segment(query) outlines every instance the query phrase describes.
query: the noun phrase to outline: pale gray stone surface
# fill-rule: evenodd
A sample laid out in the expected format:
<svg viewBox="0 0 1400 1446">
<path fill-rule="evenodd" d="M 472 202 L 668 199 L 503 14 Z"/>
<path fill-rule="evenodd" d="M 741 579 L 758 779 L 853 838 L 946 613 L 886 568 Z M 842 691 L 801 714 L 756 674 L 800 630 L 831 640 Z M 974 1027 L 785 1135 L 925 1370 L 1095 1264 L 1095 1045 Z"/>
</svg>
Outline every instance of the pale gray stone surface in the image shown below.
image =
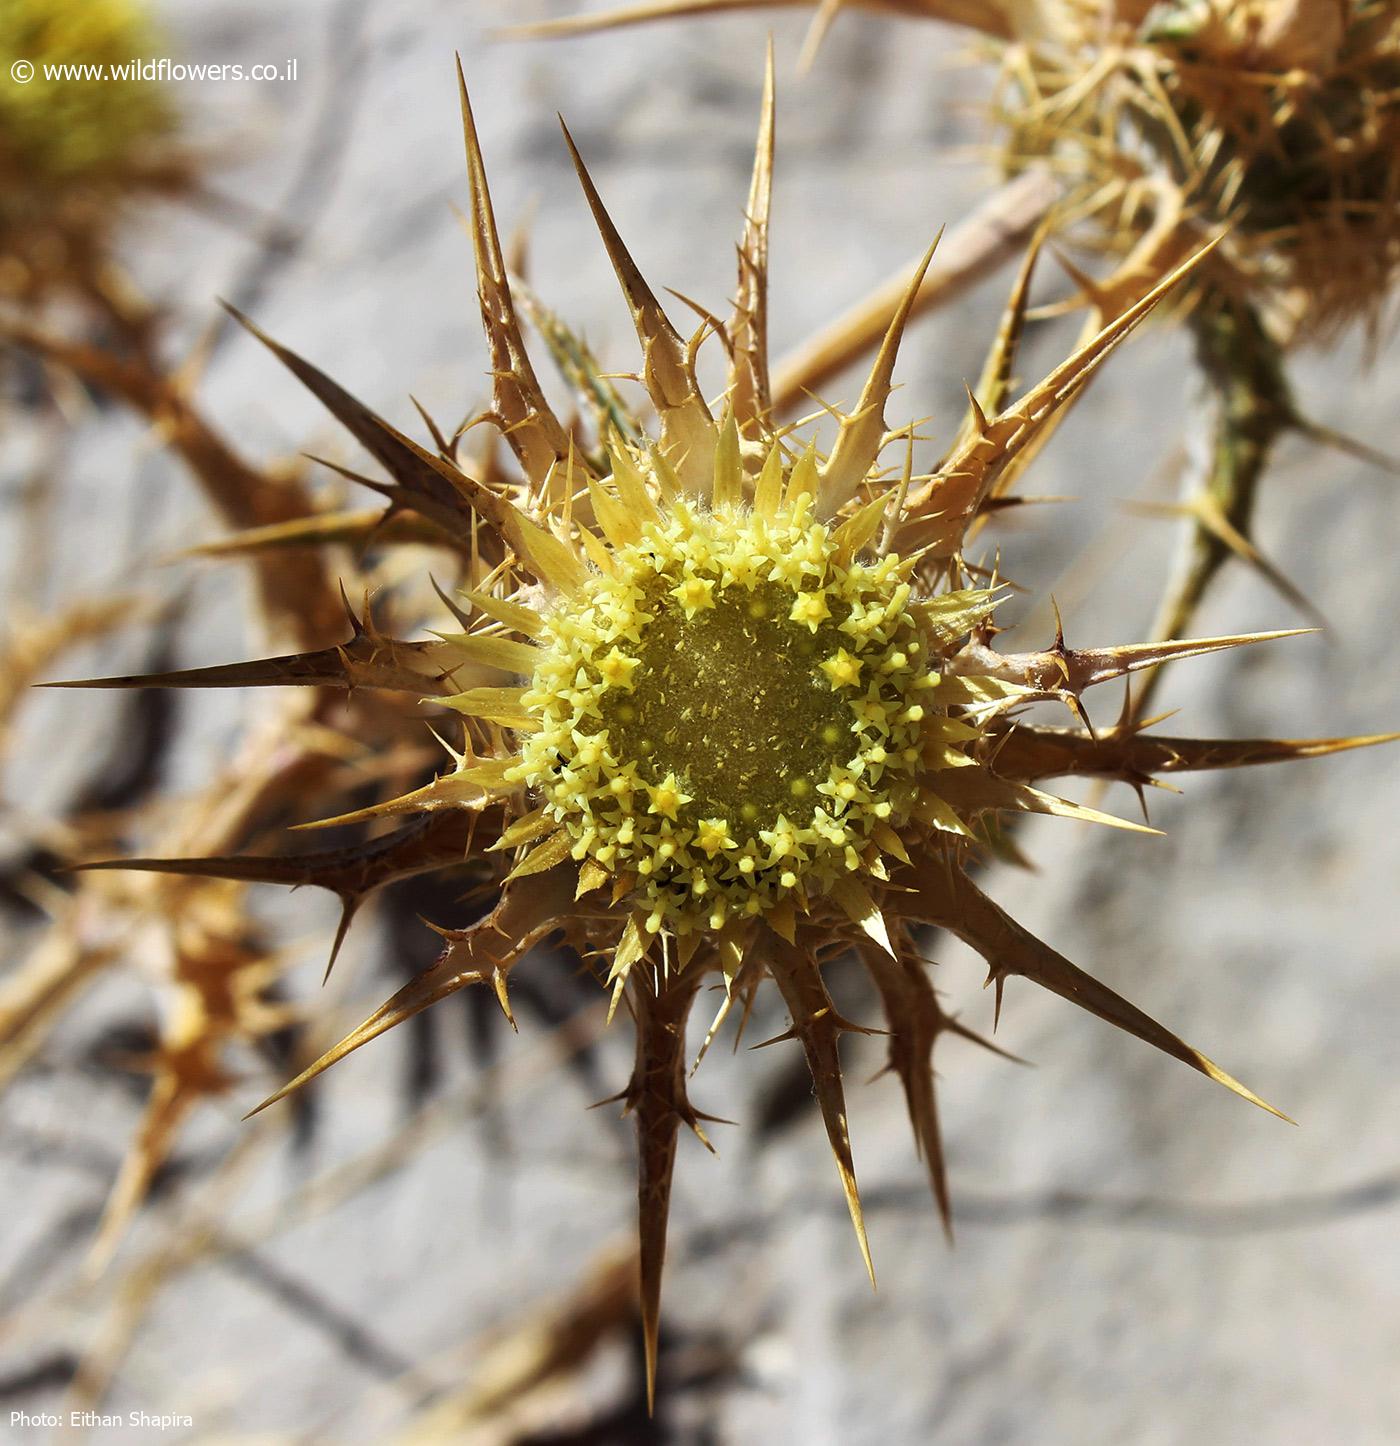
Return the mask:
<svg viewBox="0 0 1400 1446">
<path fill-rule="evenodd" d="M 998 1039 L 1039 1066 L 1020 1071 L 955 1040 L 941 1045 L 943 1111 L 960 1238 L 943 1244 L 894 1083 L 859 1084 L 879 1066 L 878 1040 L 850 1043 L 853 1132 L 881 1289 L 868 1290 L 815 1109 L 772 1105 L 785 1050 L 713 1054 L 697 1080 L 696 1103 L 742 1124 L 718 1128 L 719 1158 L 682 1142 L 666 1300 L 674 1376 L 654 1436 L 633 1418 L 559 1440 L 823 1443 L 1380 1443 L 1400 1439 L 1400 1164 L 1394 1060 L 1400 1019 L 1395 758 L 1381 752 L 1186 782 L 1186 797 L 1155 797 L 1156 840 L 1041 819 L 1024 836 L 1039 874 L 996 873 L 988 887 L 1019 918 L 1298 1117 L 1295 1131 L 1035 988 L 1012 980 Z M 466 197 L 450 52 L 462 50 L 503 226 L 530 221 L 533 280 L 610 362 L 632 366 L 630 329 L 553 120 L 561 109 L 647 275 L 719 308 L 729 291 L 769 23 L 777 36 L 781 95 L 772 328 L 778 354 L 909 257 L 992 184 L 986 168 L 943 155 L 983 138 L 967 106 L 985 91 L 951 31 L 844 15 L 812 75 L 795 75 L 800 16 L 747 17 L 532 48 L 489 43 L 491 25 L 568 9 L 560 3 L 201 2 L 168 9 L 173 47 L 197 60 L 301 60 L 297 85 L 189 85 L 179 92 L 200 132 L 239 155 L 218 184 L 295 226 L 298 247 L 270 258 L 250 231 L 163 209 L 132 226 L 128 262 L 195 337 L 222 293 L 403 427 L 416 423 L 407 393 L 452 418 L 484 395 L 468 246 L 449 209 Z M 631 1148 L 626 1128 L 583 1107 L 625 1079 L 627 1041 L 606 1039 L 592 1080 L 548 1061 L 548 1026 L 535 1010 L 494 1046 L 503 1084 L 485 1113 L 460 1011 L 446 1005 L 436 1034 L 446 1076 L 435 1108 L 463 1116 L 391 1175 L 337 1209 L 273 1233 L 254 1255 L 199 1264 L 159 1292 L 118 1368 L 104 1409 L 191 1412 L 194 1440 L 387 1440 L 421 1388 L 392 1384 L 411 1365 L 437 1390 L 468 1378 L 472 1336 L 558 1294 L 632 1221 Z M 1332 633 L 1180 666 L 1166 694 L 1182 731 L 1218 736 L 1329 734 L 1400 727 L 1400 514 L 1393 478 L 1291 441 L 1263 503 L 1261 544 L 1333 620 Z M 7 1098 L 0 1134 L 0 1306 L 24 1325 L 0 1336 L 11 1409 L 60 1409 L 64 1360 L 108 1329 L 114 1299 L 76 1287 L 82 1251 L 141 1100 L 90 1064 L 89 1048 L 112 1018 L 141 1018 L 147 996 L 128 978 L 89 996 Z M 1072 641 L 1128 641 L 1144 627 L 1169 554 L 1171 529 L 1124 515 L 1180 438 L 1189 376 L 1185 339 L 1157 330 L 1115 360 L 1040 464 L 1031 489 L 1080 501 L 1034 512 L 1000 534 L 1010 572 L 1043 600 L 1010 608 L 1046 637 L 1045 588 L 1059 595 Z M 54 490 L 56 550 L 45 601 L 135 578 L 213 525 L 179 471 L 110 411 L 83 419 Z M 406 1029 L 341 1065 L 321 1095 L 320 1130 L 308 1157 L 266 1152 L 220 1218 L 235 1233 L 314 1173 L 360 1153 L 405 1127 Z M 210 413 L 253 455 L 319 450 L 356 464 L 353 447 L 257 344 L 230 331 L 201 389 Z M 914 331 L 893 409 L 931 415 L 945 437 L 994 325 L 1003 291 L 995 281 Z M 38 812 L 56 806 L 116 715 L 115 699 L 36 697 L 3 793 Z M 1353 345 L 1298 363 L 1300 392 L 1328 423 L 1400 453 L 1394 351 L 1367 373 Z M 136 1229 L 118 1270 L 176 1232 L 265 1081 L 255 1073 L 224 1111 L 200 1116 L 180 1152 L 190 1166 Z M 179 659 L 193 665 L 243 654 L 242 584 L 228 572 L 165 570 L 161 588 L 196 587 Z M 192 785 L 223 756 L 260 701 L 223 693 L 185 697 L 174 788 Z M 1288 605 L 1239 572 L 1220 586 L 1198 623 L 1205 634 L 1291 624 Z M 366 927 L 345 966 L 346 1016 L 387 992 L 382 940 Z M 939 982 L 972 1024 L 990 1028 L 990 1000 L 968 955 L 946 947 Z M 633 1399 L 629 1362 L 612 1351 L 590 1378 L 599 1415 Z M 6 538 L 33 440 L 21 419 L 3 444 Z M 325 902 L 301 896 L 268 907 L 292 936 L 329 923 Z M 1033 339 L 1023 372 L 1052 364 L 1071 333 L 1063 325 Z M 74 670 L 140 666 L 141 639 L 127 639 Z M 7 542 L 1 563 L 11 597 L 25 561 Z M 320 964 L 310 956 L 294 985 L 312 998 Z M 722 1363 L 708 1379 L 682 1370 L 697 1357 Z M 149 1432 L 97 1431 L 95 1440 L 157 1439 Z M 771 1002 L 752 1038 L 782 1029 Z"/>
</svg>

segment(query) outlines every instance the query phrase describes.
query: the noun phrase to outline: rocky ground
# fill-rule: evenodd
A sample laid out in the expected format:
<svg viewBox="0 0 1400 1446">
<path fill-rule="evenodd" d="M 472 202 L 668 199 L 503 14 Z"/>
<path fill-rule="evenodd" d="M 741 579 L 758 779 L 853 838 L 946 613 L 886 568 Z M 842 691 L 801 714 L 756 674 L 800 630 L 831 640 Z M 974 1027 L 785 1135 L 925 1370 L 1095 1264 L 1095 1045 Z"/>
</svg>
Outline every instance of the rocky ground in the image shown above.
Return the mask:
<svg viewBox="0 0 1400 1446">
<path fill-rule="evenodd" d="M 878 1080 L 879 1040 L 850 1042 L 853 1130 L 880 1287 L 868 1288 L 817 1116 L 788 1049 L 711 1056 L 694 1090 L 700 1107 L 741 1123 L 717 1128 L 718 1157 L 683 1141 L 674 1206 L 662 1407 L 648 1428 L 628 1337 L 605 1349 L 526 1440 L 555 1441 L 954 1443 L 1386 1442 L 1400 1439 L 1400 1143 L 1395 1124 L 1400 955 L 1391 921 L 1400 851 L 1396 757 L 1367 753 L 1187 782 L 1184 797 L 1155 796 L 1156 840 L 1044 819 L 1023 836 L 1039 872 L 997 871 L 988 887 L 1018 917 L 1297 1117 L 1294 1130 L 1034 987 L 1011 981 L 998 1040 L 1037 1065 L 1022 1070 L 954 1040 L 942 1047 L 942 1093 L 958 1244 L 942 1240 L 894 1081 Z M 503 224 L 530 223 L 530 273 L 547 300 L 622 369 L 634 364 L 628 324 L 553 119 L 562 111 L 647 275 L 719 309 L 730 289 L 768 26 L 776 33 L 781 86 L 772 327 L 779 354 L 911 256 L 993 184 L 976 151 L 985 75 L 942 27 L 843 15 L 811 75 L 796 74 L 802 17 L 780 13 L 533 47 L 490 42 L 491 26 L 564 8 L 528 2 L 207 1 L 170 9 L 171 48 L 189 59 L 300 62 L 296 84 L 182 86 L 178 99 L 230 158 L 217 184 L 293 225 L 292 247 L 173 209 L 141 218 L 126 238 L 129 263 L 194 338 L 225 294 L 404 428 L 416 425 L 408 395 L 453 418 L 484 394 L 468 247 L 450 209 L 466 198 L 450 53 L 461 49 Z M 78 1265 L 142 1099 L 92 1063 L 105 1029 L 150 1008 L 139 984 L 112 982 L 88 996 L 9 1093 L 0 1127 L 1 1435 L 10 1411 L 67 1411 L 73 1362 L 133 1326 L 100 1410 L 192 1415 L 193 1427 L 98 1427 L 92 1440 L 383 1441 L 472 1380 L 487 1333 L 560 1299 L 630 1230 L 633 1195 L 628 1127 L 586 1106 L 624 1081 L 628 1046 L 619 1033 L 570 1058 L 551 1022 L 578 1006 L 578 991 L 542 967 L 516 1036 L 479 1030 L 456 1000 L 434 1022 L 438 1078 L 424 1103 L 407 1086 L 428 1036 L 403 1029 L 339 1067 L 320 1094 L 315 1138 L 292 1154 L 275 1123 L 232 1182 L 211 1173 L 268 1081 L 257 1077 L 188 1130 L 176 1174 L 134 1233 L 105 1287 L 83 1286 Z M 1262 505 L 1261 543 L 1330 618 L 1328 633 L 1180 666 L 1165 694 L 1181 731 L 1213 736 L 1338 734 L 1400 727 L 1400 512 L 1393 480 L 1358 462 L 1290 440 Z M 999 534 L 1008 571 L 1032 590 L 1009 608 L 1043 642 L 1053 587 L 1073 641 L 1127 642 L 1144 630 L 1171 551 L 1171 526 L 1128 515 L 1124 500 L 1167 494 L 1190 392 L 1185 338 L 1158 328 L 1117 358 L 1039 465 L 1030 490 L 1077 500 L 1032 512 Z M 180 471 L 115 412 L 85 412 L 52 494 L 55 559 L 40 583 L 18 539 L 19 495 L 38 445 L 16 403 L 3 444 L 4 587 L 43 604 L 139 579 L 194 591 L 176 646 L 186 666 L 245 654 L 244 595 L 231 572 L 153 567 L 213 528 Z M 254 456 L 320 450 L 359 466 L 350 445 L 251 339 L 225 334 L 201 390 L 211 414 Z M 915 329 L 895 402 L 946 437 L 996 321 L 1005 283 L 994 280 Z M 56 807 L 117 716 L 111 699 L 38 697 L 25 715 L 3 798 L 37 814 Z M 1350 344 L 1298 362 L 1300 395 L 1329 424 L 1400 454 L 1400 361 Z M 212 693 L 184 697 L 173 790 L 193 785 L 224 753 L 264 700 Z M 1263 584 L 1237 571 L 1212 596 L 1200 633 L 1291 625 L 1297 616 Z M 347 956 L 337 1008 L 357 1016 L 386 993 L 385 939 L 368 924 Z M 304 1187 L 414 1128 L 401 1162 L 322 1209 Z M 970 956 L 940 949 L 945 995 L 976 1028 L 990 1028 L 991 1003 Z M 132 1269 L 212 1223 L 225 1243 L 156 1282 Z M 323 903 L 300 895 L 268 907 L 297 938 L 332 922 Z M 76 671 L 119 671 L 142 664 L 140 638 L 73 663 Z M 1052 363 L 1070 335 L 1064 323 L 1033 338 L 1025 374 Z M 320 974 L 313 950 L 293 983 L 309 998 Z M 751 1038 L 783 1028 L 771 1003 Z"/>
</svg>

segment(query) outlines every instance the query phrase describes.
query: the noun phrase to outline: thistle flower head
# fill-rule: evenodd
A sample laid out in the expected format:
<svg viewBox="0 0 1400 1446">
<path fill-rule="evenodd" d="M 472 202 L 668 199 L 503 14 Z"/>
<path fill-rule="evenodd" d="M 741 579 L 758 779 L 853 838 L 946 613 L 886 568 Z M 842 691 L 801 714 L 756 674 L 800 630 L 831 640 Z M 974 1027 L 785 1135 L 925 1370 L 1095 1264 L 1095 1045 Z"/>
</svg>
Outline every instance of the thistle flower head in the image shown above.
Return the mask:
<svg viewBox="0 0 1400 1446">
<path fill-rule="evenodd" d="M 970 878 L 966 867 L 997 844 L 1004 818 L 1031 811 L 1145 831 L 1039 788 L 1052 776 L 1089 775 L 1146 785 L 1158 773 L 1303 757 L 1371 740 L 1221 742 L 1158 737 L 1130 718 L 1097 732 L 1036 727 L 1019 715 L 1028 702 L 1058 698 L 1080 716 L 1087 689 L 1140 668 L 1261 640 L 1261 635 L 1112 647 L 1001 653 L 993 645 L 998 583 L 964 555 L 969 540 L 1105 358 L 1210 251 L 1193 256 L 1019 398 L 1009 390 L 1036 255 L 1027 257 L 961 428 L 931 472 L 913 473 L 913 427 L 890 431 L 885 417 L 901 335 L 924 271 L 916 273 L 852 410 L 842 412 L 828 452 L 773 419 L 767 360 L 767 243 L 774 137 L 771 57 L 732 316 L 683 340 L 635 265 L 576 151 L 580 180 L 636 325 L 649 418 L 627 409 L 573 337 L 555 348 L 596 425 L 564 426 L 545 398 L 527 353 L 517 308 L 524 305 L 556 343 L 563 330 L 507 272 L 465 85 L 462 94 L 481 313 L 491 354 L 491 422 L 516 458 L 518 478 L 486 480 L 435 427 L 436 451 L 412 441 L 286 347 L 261 337 L 385 468 L 389 480 L 369 484 L 434 528 L 461 563 L 460 630 L 421 644 L 383 638 L 365 617 L 343 648 L 121 684 L 340 684 L 423 696 L 461 718 L 450 769 L 416 791 L 323 823 L 413 815 L 403 828 L 365 843 L 294 858 L 128 859 L 126 868 L 321 885 L 341 896 L 346 926 L 363 896 L 386 880 L 470 862 L 490 879 L 490 912 L 470 928 L 442 927 L 443 955 L 272 1099 L 276 1100 L 399 1023 L 467 984 L 488 985 L 512 1023 L 508 977 L 539 940 L 560 935 L 589 962 L 636 1028 L 636 1068 L 621 1097 L 637 1119 L 644 1326 L 654 1367 L 670 1185 L 681 1124 L 705 1134 L 688 1092 L 686 1021 L 707 979 L 724 984 L 713 1036 L 732 1007 L 772 979 L 803 1049 L 862 1253 L 870 1265 L 846 1118 L 838 1039 L 855 1026 L 832 1006 L 822 969 L 840 953 L 858 957 L 883 1005 L 891 1056 L 945 1221 L 947 1210 L 931 1051 L 944 1033 L 975 1037 L 943 1010 L 922 957 L 922 932 L 940 925 L 984 954 L 998 998 L 1009 975 L 1027 977 L 1262 1105 L 1218 1066 L 1011 920 Z M 707 330 L 721 330 L 731 364 L 722 398 L 707 401 L 696 382 L 695 351 Z M 886 445 L 900 441 L 900 466 L 886 466 Z"/>
</svg>

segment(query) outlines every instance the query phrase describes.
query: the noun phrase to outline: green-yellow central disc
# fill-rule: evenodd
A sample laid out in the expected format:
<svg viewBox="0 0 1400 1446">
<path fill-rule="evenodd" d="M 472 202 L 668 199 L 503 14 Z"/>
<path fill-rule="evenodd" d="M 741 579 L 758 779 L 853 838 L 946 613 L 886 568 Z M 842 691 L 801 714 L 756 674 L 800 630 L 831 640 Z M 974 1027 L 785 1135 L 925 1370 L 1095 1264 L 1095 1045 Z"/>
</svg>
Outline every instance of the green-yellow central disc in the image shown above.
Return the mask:
<svg viewBox="0 0 1400 1446">
<path fill-rule="evenodd" d="M 712 606 L 688 618 L 677 601 L 662 590 L 643 635 L 631 693 L 609 693 L 603 700 L 602 715 L 614 753 L 636 760 L 641 777 L 655 784 L 672 772 L 684 778 L 693 799 L 686 812 L 735 820 L 751 832 L 771 828 L 780 815 L 795 813 L 800 799 L 816 799 L 834 764 L 848 765 L 857 748 L 857 724 L 848 701 L 816 666 L 821 660 L 836 653 L 844 641 L 833 620 L 822 623 L 815 634 L 788 618 L 793 595 L 775 583 L 749 590 L 741 587 L 716 588 Z"/>
<path fill-rule="evenodd" d="M 545 809 L 573 838 L 573 853 L 633 882 L 651 930 L 720 927 L 730 915 L 755 916 L 791 894 L 804 903 L 874 856 L 873 832 L 909 813 L 932 683 L 903 565 L 891 555 L 869 564 L 853 561 L 826 527 L 811 521 L 807 497 L 764 518 L 737 506 L 699 512 L 673 502 L 663 516 L 638 527 L 636 540 L 613 548 L 582 588 L 545 618 L 539 662 L 523 702 L 539 726 L 525 738 L 516 777 L 537 791 Z"/>
</svg>

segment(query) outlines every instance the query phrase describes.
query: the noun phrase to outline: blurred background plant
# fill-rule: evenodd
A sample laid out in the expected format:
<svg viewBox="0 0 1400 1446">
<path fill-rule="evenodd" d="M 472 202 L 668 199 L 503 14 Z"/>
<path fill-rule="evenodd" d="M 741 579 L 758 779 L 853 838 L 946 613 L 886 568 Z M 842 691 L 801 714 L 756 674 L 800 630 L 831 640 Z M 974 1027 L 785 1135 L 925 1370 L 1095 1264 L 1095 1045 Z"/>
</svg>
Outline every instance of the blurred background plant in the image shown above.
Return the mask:
<svg viewBox="0 0 1400 1446">
<path fill-rule="evenodd" d="M 113 323 L 55 300 L 7 312 L 6 597 L 31 599 L 7 642 L 6 906 L 20 947 L 3 980 L 11 1236 L 0 1282 L 9 1402 L 195 1411 L 197 1439 L 221 1429 L 340 1439 L 721 1439 L 752 1433 L 924 1440 L 933 1429 L 1038 1439 L 1182 1408 L 1172 1372 L 1205 1368 L 1229 1386 L 1192 1409 L 1216 1431 L 1284 1417 L 1366 1432 L 1394 1420 L 1386 1334 L 1352 1335 L 1395 1287 L 1376 1261 L 1396 1189 L 1382 1070 L 1399 1001 L 1377 965 L 1376 899 L 1389 872 L 1385 798 L 1369 761 L 1242 792 L 1212 784 L 1131 875 L 1121 847 L 1065 842 L 1054 880 L 1011 877 L 1004 887 L 1087 956 L 1124 952 L 1118 981 L 1211 1042 L 1234 1010 L 1234 1056 L 1309 1127 L 1295 1144 L 1194 1099 L 1194 1136 L 1181 1138 L 1181 1099 L 1155 1069 L 1019 1000 L 1001 1038 L 1045 1063 L 1034 1090 L 965 1058 L 944 1091 L 965 1231 L 956 1254 L 942 1253 L 892 1086 L 863 1103 L 872 1230 L 899 1238 L 908 1266 L 868 1305 L 856 1271 L 812 1272 L 812 1255 L 846 1261 L 843 1215 L 812 1137 L 803 1076 L 761 1055 L 710 1103 L 746 1126 L 683 1190 L 658 1424 L 646 1425 L 625 1225 L 630 1149 L 604 1110 L 582 1131 L 556 1080 L 563 1063 L 583 1105 L 614 1092 L 628 1069 L 587 981 L 561 968 L 513 993 L 524 1038 L 507 1042 L 485 1025 L 495 1003 L 466 990 L 456 1028 L 430 1019 L 314 1099 L 284 1154 L 285 1121 L 238 1126 L 235 1116 L 338 1031 L 337 990 L 382 995 L 366 967 L 417 973 L 427 961 L 417 913 L 464 922 L 466 878 L 396 884 L 299 1032 L 335 926 L 293 951 L 307 919 L 239 883 L 58 874 L 57 859 L 105 853 L 262 852 L 283 823 L 411 788 L 436 760 L 379 742 L 416 736 L 374 693 L 303 690 L 287 712 L 262 693 L 156 694 L 133 706 L 22 692 L 24 681 L 75 673 L 210 665 L 260 648 L 325 648 L 328 684 L 359 661 L 336 582 L 391 635 L 442 609 L 412 578 L 460 582 L 462 562 L 412 514 L 388 537 L 332 481 L 280 455 L 305 445 L 360 470 L 249 342 L 231 347 L 208 302 L 223 293 L 319 357 L 407 431 L 406 376 L 447 433 L 489 384 L 473 330 L 466 248 L 447 207 L 464 193 L 451 104 L 429 104 L 453 44 L 478 55 L 488 23 L 440 3 L 412 16 L 331 0 L 297 14 L 207 10 L 165 18 L 184 53 L 216 60 L 301 54 L 307 85 L 279 95 L 180 90 L 181 113 L 260 118 L 265 145 L 231 164 L 222 183 L 281 220 L 222 228 L 138 200 L 105 244 L 161 315 L 146 356 Z M 766 21 L 729 21 L 723 38 L 654 35 L 597 52 L 495 51 L 481 109 L 503 213 L 517 215 L 557 157 L 541 127 L 559 104 L 638 224 L 648 271 L 702 297 L 722 297 L 751 139 L 753 76 Z M 987 217 L 980 176 L 942 174 L 882 232 L 890 191 L 969 131 L 928 96 L 944 34 L 851 17 L 819 94 L 789 84 L 775 246 L 789 248 L 777 341 L 790 348 L 830 319 L 832 276 L 879 274 L 944 219 Z M 1094 506 L 1141 483 L 1179 428 L 1164 407 L 1183 357 L 1168 341 L 1129 378 L 1096 382 L 1092 424 L 1045 453 L 1037 485 L 1084 496 L 1080 509 L 1006 512 L 1022 578 L 1040 591 L 1082 546 Z M 1385 723 L 1394 651 L 1381 635 L 1276 663 L 1213 665 L 1186 699 L 1207 731 L 1358 732 Z M 1334 491 L 1346 484 L 1368 544 L 1384 556 L 1395 515 L 1361 468 L 1330 458 L 1332 483 L 1261 519 L 1300 589 L 1369 617 L 1394 611 L 1387 570 L 1360 566 Z M 1131 635 L 1151 604 L 1152 539 L 1135 523 L 1054 586 L 1071 623 Z M 998 309 L 968 290 L 990 253 L 971 245 L 900 400 L 953 397 Z M 558 313 L 580 320 L 603 357 L 623 356 L 606 273 L 579 255 L 577 226 L 542 224 L 532 246 Z M 1385 370 L 1355 384 L 1298 357 L 1309 412 L 1386 447 Z M 1223 592 L 1220 632 L 1273 621 L 1272 602 L 1241 582 Z M 992 259 L 1019 254 L 1042 209 L 1034 173 Z M 1020 1308 L 1041 1291 L 1067 1302 L 1093 1352 Z M 205 511 L 184 501 L 172 454 L 234 532 L 211 548 Z M 1263 1362 L 1302 1337 L 1308 1354 L 1280 1392 Z M 84 1270 L 104 1208 L 101 1254 L 134 1237 L 96 1284 Z M 201 552 L 134 597 L 129 577 L 198 547 Z M 153 1070 L 155 1090 L 117 1091 L 115 1064 Z M 1373 1387 L 1362 1399 L 1333 1385 L 1339 1360 Z M 1058 1385 L 1006 1398 L 1005 1370 Z M 970 963 L 948 949 L 948 984 L 972 985 Z M 343 904 L 367 880 L 321 873 Z M 941 78 L 965 102 L 980 94 L 965 70 Z M 1133 1382 L 1104 1403 L 1103 1371 Z M 790 69 L 803 18 L 781 35 Z M 220 565 L 245 560 L 253 591 Z M 445 304 L 435 278 L 463 276 Z M 895 77 L 873 107 L 871 76 Z M 330 540 L 327 563 L 298 544 Z"/>
<path fill-rule="evenodd" d="M 33 303 L 59 290 L 83 293 L 101 304 L 114 283 L 109 243 L 124 206 L 148 193 L 179 193 L 192 183 L 191 159 L 181 153 L 176 140 L 177 118 L 170 96 L 146 80 L 120 78 L 97 84 L 78 78 L 51 78 L 50 66 L 123 64 L 160 51 L 152 16 L 135 0 L 98 0 L 89 4 L 13 0 L 0 15 L 0 54 L 8 80 L 0 94 L 0 241 L 4 256 L 0 295 Z M 17 79 L 12 66 L 33 66 L 28 80 Z"/>
</svg>

